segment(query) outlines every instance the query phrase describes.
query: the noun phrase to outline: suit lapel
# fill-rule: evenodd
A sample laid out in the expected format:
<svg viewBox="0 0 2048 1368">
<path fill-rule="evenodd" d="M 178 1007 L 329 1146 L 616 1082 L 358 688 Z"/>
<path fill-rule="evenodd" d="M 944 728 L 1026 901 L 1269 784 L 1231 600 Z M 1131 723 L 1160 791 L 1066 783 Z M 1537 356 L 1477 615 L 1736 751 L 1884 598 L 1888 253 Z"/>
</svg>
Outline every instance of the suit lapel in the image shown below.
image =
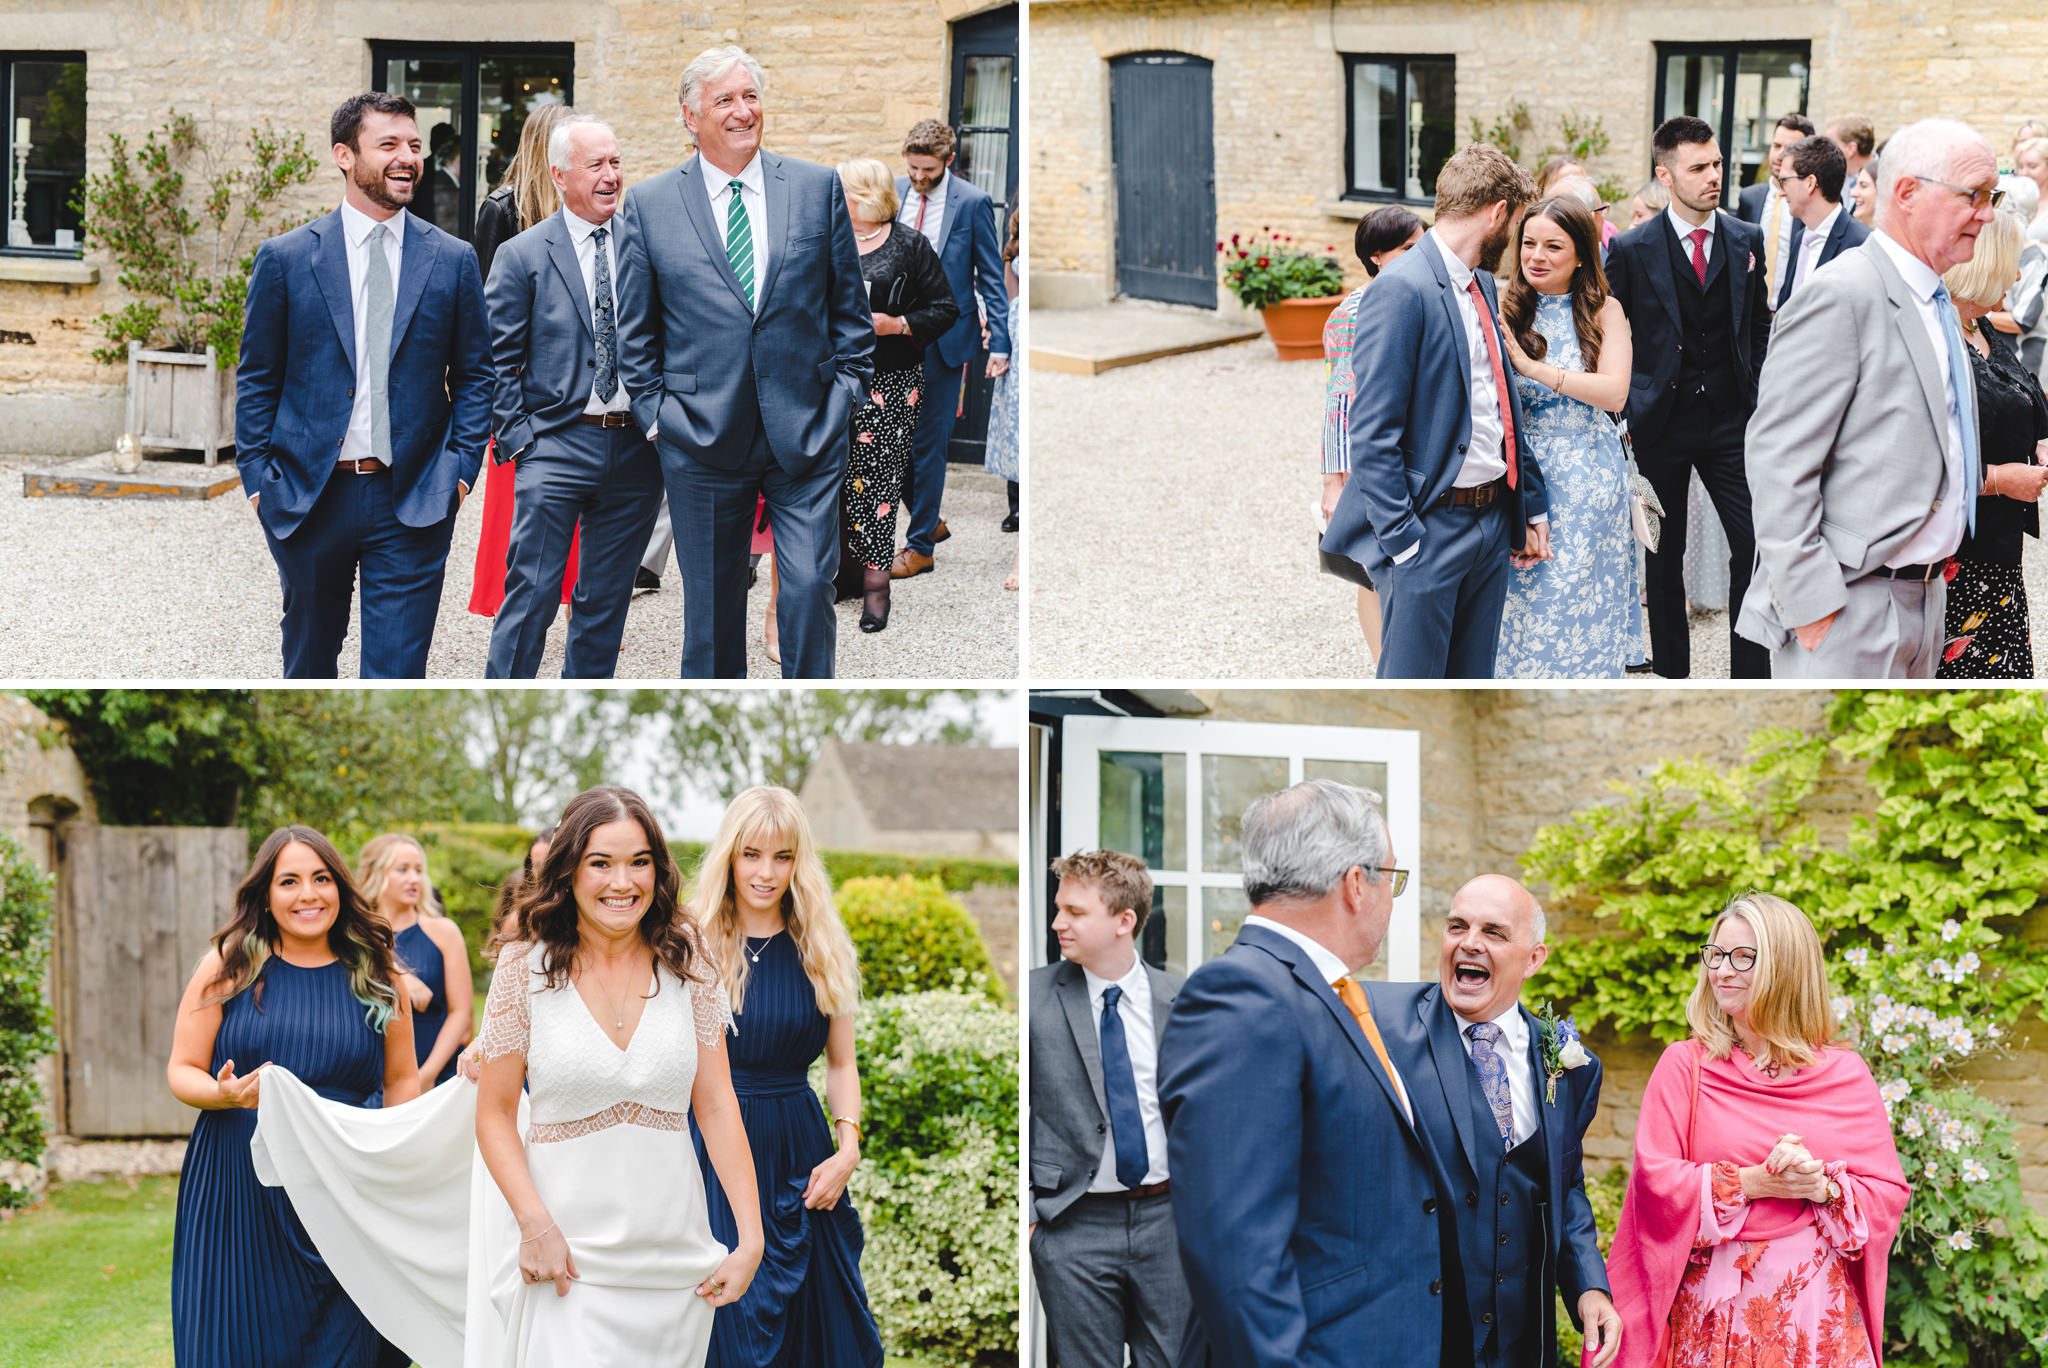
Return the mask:
<svg viewBox="0 0 2048 1368">
<path fill-rule="evenodd" d="M 1639 254 L 1645 275 L 1651 279 L 1651 295 L 1666 314 L 1674 333 L 1683 336 L 1683 324 L 1677 304 L 1676 291 L 1680 285 L 1673 271 L 1671 256 L 1671 242 L 1677 242 L 1680 255 L 1684 256 L 1686 248 L 1668 214 L 1660 214 L 1656 221 L 1660 236 L 1643 243 Z"/>
<path fill-rule="evenodd" d="M 1438 990 L 1430 990 L 1418 998 L 1416 1010 L 1424 1025 L 1439 1083 L 1469 1167 L 1475 1175 L 1479 1170 L 1474 1127 L 1469 1099 L 1472 1080 L 1471 1063 L 1460 1039 L 1456 1019 Z"/>
<path fill-rule="evenodd" d="M 580 264 L 577 259 L 572 237 L 566 222 L 558 212 L 550 221 L 545 231 L 549 258 L 565 283 L 572 297 L 577 303 L 578 313 L 586 332 L 594 338 L 594 327 L 591 302 L 582 285 Z"/>
<path fill-rule="evenodd" d="M 1155 1046 L 1163 1042 L 1169 1010 L 1176 996 L 1161 972 L 1148 965 L 1146 971 L 1153 998 L 1153 1031 L 1155 1038 Z"/>
<path fill-rule="evenodd" d="M 949 168 L 946 175 L 947 198 L 941 221 L 937 250 L 943 253 L 956 220 L 963 197 L 960 192 L 960 182 L 958 176 Z"/>
<path fill-rule="evenodd" d="M 708 195 L 706 179 L 710 173 L 705 170 L 701 156 L 694 156 L 679 169 L 676 185 L 683 212 L 697 233 L 714 268 L 744 308 L 748 302 L 727 257 L 722 229 L 714 222 Z"/>
<path fill-rule="evenodd" d="M 787 242 L 790 211 L 788 186 L 781 159 L 764 152 L 759 154 L 763 178 L 765 210 L 765 237 L 773 244 L 766 277 L 760 281 L 756 294 L 757 310 L 765 304 L 788 255 Z"/>
<path fill-rule="evenodd" d="M 394 357 L 423 296 L 434 265 L 437 249 L 424 221 L 409 213 L 406 217 L 407 229 L 401 248 L 400 276 L 392 328 L 391 344 Z"/>
<path fill-rule="evenodd" d="M 1880 245 L 1871 253 L 1885 284 L 1887 299 L 1893 309 L 1893 321 L 1901 335 L 1919 381 L 1937 437 L 1945 453 L 1947 442 L 1947 398 L 1939 366 L 1923 327 L 1916 300 L 1887 252 Z M 1944 454 L 1942 487 L 1946 492 L 1948 464 Z"/>
<path fill-rule="evenodd" d="M 1062 963 L 1055 985 L 1055 990 L 1072 1034 L 1101 1116 L 1107 1121 L 1108 1112 L 1097 1028 L 1091 1014 L 1088 990 L 1082 971 L 1070 962 Z"/>
<path fill-rule="evenodd" d="M 1472 382 L 1470 350 L 1457 300 L 1457 291 L 1451 282 L 1447 266 L 1435 240 L 1425 234 L 1422 245 L 1427 249 L 1429 261 L 1440 287 L 1442 305 L 1457 345 L 1455 349 L 1460 374 L 1465 391 L 1469 392 Z"/>
<path fill-rule="evenodd" d="M 1563 1103 L 1546 1099 L 1549 1092 L 1541 1058 L 1541 1028 L 1535 1017 L 1525 1006 L 1520 1011 L 1530 1036 L 1529 1065 L 1535 1085 L 1539 1132 L 1545 1144 L 1547 1177 L 1553 1204 L 1557 1203 L 1563 1188 L 1563 1119 L 1560 1109 Z M 1559 1093 L 1568 1094 L 1569 1070 L 1559 1078 Z"/>
<path fill-rule="evenodd" d="M 351 376 L 357 368 L 352 307 L 345 234 L 339 209 L 311 226 L 316 242 L 313 266 L 316 279 L 341 342 Z"/>
</svg>

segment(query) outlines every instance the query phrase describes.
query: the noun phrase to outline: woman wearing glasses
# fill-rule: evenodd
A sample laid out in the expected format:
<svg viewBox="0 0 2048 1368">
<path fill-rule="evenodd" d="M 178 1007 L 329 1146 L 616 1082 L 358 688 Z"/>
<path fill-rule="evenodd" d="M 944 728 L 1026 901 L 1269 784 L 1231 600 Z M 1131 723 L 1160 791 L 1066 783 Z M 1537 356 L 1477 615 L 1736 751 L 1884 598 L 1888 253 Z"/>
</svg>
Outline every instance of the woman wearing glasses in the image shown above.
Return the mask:
<svg viewBox="0 0 2048 1368">
<path fill-rule="evenodd" d="M 1818 933 L 1798 907 L 1772 895 L 1752 893 L 1733 899 L 1714 924 L 1686 1010 L 1692 1037 L 1669 1046 L 1653 1071 L 1638 1121 L 1632 1173 L 1608 1264 L 1615 1301 L 1624 1322 L 1620 1368 L 1798 1360 L 1818 1368 L 1876 1368 L 1888 1256 L 1909 1192 L 1896 1152 L 1884 1101 L 1863 1058 L 1838 1042 Z"/>
</svg>

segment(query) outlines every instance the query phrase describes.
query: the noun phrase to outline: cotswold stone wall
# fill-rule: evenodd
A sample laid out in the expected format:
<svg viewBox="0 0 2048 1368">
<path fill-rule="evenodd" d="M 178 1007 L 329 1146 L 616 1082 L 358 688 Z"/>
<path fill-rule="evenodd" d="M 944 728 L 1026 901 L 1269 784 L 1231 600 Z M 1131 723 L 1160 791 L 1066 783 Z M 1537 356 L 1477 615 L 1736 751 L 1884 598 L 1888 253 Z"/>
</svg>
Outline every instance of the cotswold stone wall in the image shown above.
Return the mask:
<svg viewBox="0 0 2048 1368">
<path fill-rule="evenodd" d="M 249 129 L 263 122 L 302 132 L 325 167 L 330 111 L 345 97 L 370 86 L 372 41 L 573 43 L 575 104 L 615 125 L 629 183 L 677 164 L 689 153 L 676 101 L 678 79 L 686 61 L 709 46 L 737 41 L 762 62 L 768 77 L 767 147 L 783 154 L 828 163 L 864 155 L 896 163 L 903 133 L 921 117 L 944 117 L 950 63 L 948 23 L 999 6 L 999 0 L 759 0 L 681 5 L 640 0 L 496 0 L 489 4 L 426 0 L 399 9 L 367 0 L 277 0 L 272 4 L 132 3 L 128 0 L 0 0 L 0 26 L 10 50 L 86 53 L 89 172 L 104 170 L 106 136 L 117 131 L 136 144 L 175 111 L 193 114 L 212 145 L 239 149 Z M 112 265 L 89 251 L 85 263 L 100 267 L 96 283 L 68 285 L 10 278 L 25 273 L 0 257 L 0 452 L 83 451 L 110 446 L 122 418 L 125 371 L 96 365 L 89 351 L 101 342 L 92 320 L 124 303 Z M 339 172 L 328 171 L 306 188 L 297 207 L 308 216 L 339 203 Z"/>
<path fill-rule="evenodd" d="M 1325 0 L 1038 0 L 1032 5 L 1028 97 L 1034 116 L 1029 154 L 1038 213 L 1030 246 L 1034 300 L 1039 306 L 1097 303 L 1114 291 L 1115 192 L 1110 156 L 1109 59 L 1125 53 L 1162 49 L 1213 61 L 1216 208 L 1219 238 L 1269 225 L 1315 246 L 1334 244 L 1356 280 L 1363 278 L 1349 247 L 1361 206 L 1343 204 L 1346 101 L 1341 53 L 1450 55 L 1456 59 L 1456 125 L 1462 142 L 1474 118 L 1489 125 L 1517 101 L 1527 104 L 1535 129 L 1522 140 L 1525 159 L 1534 161 L 1566 113 L 1601 121 L 1613 144 L 1590 168 L 1627 186 L 1648 178 L 1657 42 L 1808 42 L 1813 60 L 1807 112 L 1819 122 L 1851 111 L 1872 116 L 1881 138 L 1915 118 L 1942 113 L 1972 121 L 2004 159 L 2018 119 L 2048 112 L 2033 57 L 2048 40 L 2048 11 L 2012 0 L 1975 4 L 1844 0 L 1824 5 L 1715 0 L 1677 7 L 1648 0 L 1436 0 L 1432 3 Z"/>
</svg>

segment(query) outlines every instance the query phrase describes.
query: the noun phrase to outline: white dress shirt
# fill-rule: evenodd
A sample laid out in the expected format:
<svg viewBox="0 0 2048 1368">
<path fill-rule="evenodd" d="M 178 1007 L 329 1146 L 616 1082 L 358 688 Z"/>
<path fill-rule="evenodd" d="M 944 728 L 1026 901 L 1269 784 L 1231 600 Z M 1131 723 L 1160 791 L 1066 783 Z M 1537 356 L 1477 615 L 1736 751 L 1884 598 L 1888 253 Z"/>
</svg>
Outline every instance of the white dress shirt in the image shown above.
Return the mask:
<svg viewBox="0 0 2048 1368">
<path fill-rule="evenodd" d="M 1143 1125 L 1148 1164 L 1143 1186 L 1167 1180 L 1167 1142 L 1157 1085 L 1157 1045 L 1151 984 L 1143 961 L 1134 953 L 1131 968 L 1118 980 L 1103 979 L 1083 968 L 1099 1052 L 1104 993 L 1111 985 L 1123 990 L 1116 1011 L 1123 1026 Z M 1088 1189 L 1090 1193 L 1114 1193 L 1126 1190 L 1117 1176 L 1114 1125 L 1106 1131 L 1102 1160 Z"/>
<path fill-rule="evenodd" d="M 1274 920 L 1256 914 L 1245 917 L 1243 925 L 1260 927 L 1284 937 L 1304 950 L 1310 957 L 1324 981 L 1333 985 L 1340 979 L 1351 977 L 1351 972 L 1340 957 L 1302 932 Z M 1413 1116 L 1405 1084 L 1389 1058 L 1387 1066 L 1402 1108 L 1412 1124 Z"/>
<path fill-rule="evenodd" d="M 949 170 L 944 172 L 928 197 L 920 195 L 913 187 L 907 187 L 898 220 L 908 226 L 917 227 L 921 200 L 929 200 L 923 207 L 923 224 L 920 230 L 936 253 L 940 248 L 949 187 L 952 176 Z"/>
<path fill-rule="evenodd" d="M 371 430 L 371 388 L 367 350 L 368 312 L 367 289 L 368 237 L 379 223 L 345 200 L 340 208 L 347 260 L 356 363 L 353 401 L 348 427 L 337 458 L 344 463 L 374 457 Z M 390 272 L 395 325 L 403 241 L 408 225 L 408 213 L 402 209 L 384 222 L 386 237 L 383 244 Z"/>
<path fill-rule="evenodd" d="M 596 232 L 601 228 L 607 229 L 606 244 L 608 278 L 611 286 L 614 327 L 614 365 L 616 361 L 618 253 L 616 247 L 615 221 L 604 224 L 595 224 L 582 219 L 565 205 L 561 211 L 580 268 L 585 297 L 592 314 L 592 330 L 595 337 L 597 307 L 596 286 Z M 601 400 L 596 393 L 596 382 L 593 377 L 591 394 L 584 411 L 593 414 L 623 411 L 630 407 L 622 380 L 616 387 L 610 401 Z"/>
<path fill-rule="evenodd" d="M 1529 1061 L 1530 1041 L 1529 1028 L 1517 1005 L 1512 1003 L 1491 1021 L 1501 1029 L 1501 1038 L 1494 1042 L 1494 1050 L 1504 1061 L 1511 1097 L 1511 1131 L 1507 1148 L 1519 1145 L 1536 1133 L 1539 1124 L 1535 1078 Z M 1454 1011 L 1461 1042 L 1469 1058 L 1476 1046 L 1467 1028 L 1478 1023 Z"/>
<path fill-rule="evenodd" d="M 753 270 L 753 307 L 758 314 L 762 283 L 767 279 L 770 251 L 766 231 L 764 174 L 758 151 L 736 176 L 742 185 L 742 206 L 749 222 L 754 261 Z M 700 156 L 699 163 L 713 216 L 723 244 L 729 244 L 727 215 L 733 177 Z"/>
<path fill-rule="evenodd" d="M 1689 265 L 1692 255 L 1692 244 L 1689 235 L 1702 227 L 1708 233 L 1701 244 L 1703 259 L 1710 268 L 1713 254 L 1718 242 L 1718 213 L 1709 213 L 1705 223 L 1697 225 L 1689 223 L 1677 214 L 1674 206 L 1665 211 L 1673 229 L 1679 237 L 1682 251 Z"/>
<path fill-rule="evenodd" d="M 1824 249 L 1827 240 L 1845 207 L 1838 203 L 1817 228 L 1807 228 L 1802 236 L 1797 260 L 1793 263 L 1790 292 L 1786 297 L 1788 304 L 1817 267 L 1818 257 Z"/>
<path fill-rule="evenodd" d="M 1477 304 L 1468 288 L 1476 273 L 1460 259 L 1433 228 L 1429 232 L 1443 258 L 1464 331 L 1469 356 L 1471 431 L 1463 467 L 1452 483 L 1461 489 L 1482 486 L 1503 477 L 1507 469 L 1503 445 L 1503 426 L 1490 355 Z M 1502 366 L 1509 367 L 1503 346 Z M 1507 383 L 1514 384 L 1513 375 L 1507 375 Z"/>
<path fill-rule="evenodd" d="M 1895 567 L 1930 564 L 1952 555 L 1960 545 L 1967 528 L 1969 501 L 1975 497 L 1976 483 L 1964 469 L 1965 451 L 1957 402 L 1959 390 L 1950 380 L 1948 344 L 1940 309 L 1953 306 L 1937 304 L 1933 293 L 1942 281 L 1931 267 L 1914 257 L 1881 230 L 1874 230 L 1869 239 L 1889 256 L 1911 294 L 1948 398 L 1943 454 L 1949 485 L 1924 523 L 1886 564 Z M 1969 374 L 1960 378 L 1960 385 L 1974 385 L 1974 379 Z"/>
</svg>

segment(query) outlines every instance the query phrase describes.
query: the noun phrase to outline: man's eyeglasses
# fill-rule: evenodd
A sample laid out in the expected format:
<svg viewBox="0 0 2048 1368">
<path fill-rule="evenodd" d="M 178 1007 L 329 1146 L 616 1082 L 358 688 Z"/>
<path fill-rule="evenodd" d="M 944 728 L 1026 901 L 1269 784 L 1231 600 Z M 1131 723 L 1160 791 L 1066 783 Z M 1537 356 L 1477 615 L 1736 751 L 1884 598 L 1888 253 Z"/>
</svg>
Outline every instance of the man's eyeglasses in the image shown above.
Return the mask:
<svg viewBox="0 0 2048 1368">
<path fill-rule="evenodd" d="M 1968 200 L 1973 211 L 1981 210 L 1987 206 L 1995 208 L 2002 204 L 2007 192 L 2002 188 L 1972 188 L 1928 177 L 1916 177 L 1924 182 L 1942 186 L 1958 193 Z"/>
<path fill-rule="evenodd" d="M 1753 968 L 1757 958 L 1757 950 L 1752 947 L 1738 947 L 1731 950 L 1725 950 L 1711 943 L 1701 948 L 1701 958 L 1706 968 L 1712 971 L 1720 968 L 1725 959 L 1738 972 L 1746 972 Z"/>
<path fill-rule="evenodd" d="M 1409 870 L 1392 867 L 1379 867 L 1379 872 L 1387 876 L 1390 884 L 1391 896 L 1399 897 L 1405 890 L 1410 874 Z"/>
</svg>

